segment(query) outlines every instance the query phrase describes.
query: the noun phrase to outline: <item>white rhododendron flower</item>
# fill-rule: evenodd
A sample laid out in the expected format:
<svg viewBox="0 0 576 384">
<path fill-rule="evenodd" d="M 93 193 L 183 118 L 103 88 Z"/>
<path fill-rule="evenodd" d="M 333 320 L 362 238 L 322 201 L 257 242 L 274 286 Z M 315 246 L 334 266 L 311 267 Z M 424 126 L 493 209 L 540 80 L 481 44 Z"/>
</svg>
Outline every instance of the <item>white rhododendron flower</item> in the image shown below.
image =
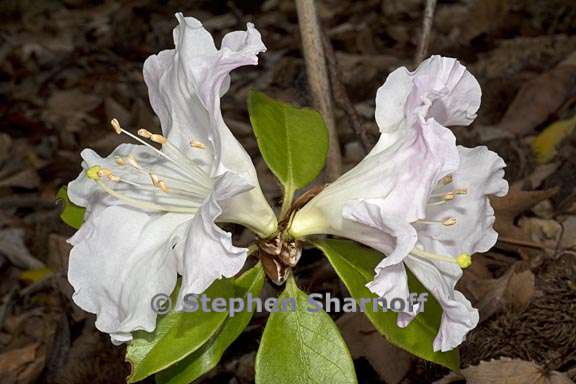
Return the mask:
<svg viewBox="0 0 576 384">
<path fill-rule="evenodd" d="M 385 298 L 409 298 L 406 266 L 435 297 L 444 309 L 441 326 L 433 345 L 434 351 L 446 351 L 454 348 L 462 342 L 467 332 L 478 324 L 478 312 L 454 286 L 470 262 L 470 254 L 489 250 L 496 242 L 497 234 L 493 229 L 494 215 L 488 197 L 492 195 L 504 196 L 509 186 L 503 178 L 505 165 L 502 159 L 485 147 L 467 148 L 456 145 L 454 135 L 446 126 L 471 124 L 480 105 L 481 91 L 476 79 L 456 59 L 434 56 L 423 62 L 414 73 L 402 68 L 390 74 L 385 83 L 377 92 L 375 117 L 382 135 L 370 153 L 356 166 L 318 194 L 294 216 L 290 230 L 291 235 L 297 238 L 315 234 L 331 234 L 356 240 L 387 254 L 376 268 L 375 279 L 367 285 L 371 291 Z M 405 327 L 416 313 L 401 313 L 398 318 L 398 326 Z"/>
<path fill-rule="evenodd" d="M 73 203 L 87 208 L 84 224 L 70 240 L 73 247 L 70 257 L 68 278 L 75 290 L 73 299 L 83 309 L 97 315 L 96 327 L 110 335 L 115 343 L 130 341 L 134 330 L 154 331 L 156 314 L 151 307 L 151 298 L 158 293 L 170 294 L 175 287 L 178 274 L 183 275 L 179 303 L 186 294 L 203 292 L 217 278 L 234 276 L 240 271 L 247 257 L 247 249 L 232 246 L 231 235 L 218 227 L 215 222 L 237 223 L 246 226 L 262 237 L 271 235 L 277 228 L 276 218 L 261 191 L 251 159 L 224 123 L 220 108 L 220 98 L 228 89 L 231 71 L 240 66 L 257 64 L 257 54 L 265 50 L 260 34 L 250 23 L 246 30 L 229 33 L 223 39 L 220 50 L 216 48 L 213 39 L 198 20 L 177 14 L 179 25 L 173 30 L 175 49 L 163 51 L 148 58 L 144 64 L 144 78 L 149 90 L 150 103 L 161 121 L 162 135 L 140 130 L 135 135 L 125 130 L 114 119 L 112 124 L 117 133 L 124 133 L 141 144 L 121 144 L 105 159 L 88 148 L 82 152 L 84 170 L 68 187 L 68 194 Z"/>
</svg>

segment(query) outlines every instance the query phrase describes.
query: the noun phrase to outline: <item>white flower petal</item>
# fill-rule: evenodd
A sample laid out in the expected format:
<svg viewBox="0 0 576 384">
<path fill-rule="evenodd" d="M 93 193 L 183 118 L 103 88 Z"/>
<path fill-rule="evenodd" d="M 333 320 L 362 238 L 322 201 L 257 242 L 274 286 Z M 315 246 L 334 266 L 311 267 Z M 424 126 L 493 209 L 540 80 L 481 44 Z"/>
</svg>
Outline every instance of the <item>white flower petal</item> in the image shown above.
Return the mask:
<svg viewBox="0 0 576 384">
<path fill-rule="evenodd" d="M 371 292 L 390 301 L 395 298 L 408 299 L 409 293 L 406 274 L 403 261 L 416 244 L 417 236 L 415 229 L 400 217 L 389 216 L 383 213 L 377 201 L 363 200 L 362 201 L 350 202 L 345 206 L 343 216 L 352 223 L 361 223 L 365 226 L 354 231 L 349 231 L 348 237 L 363 243 L 388 255 L 375 267 L 375 279 L 367 285 Z"/>
<path fill-rule="evenodd" d="M 349 202 L 345 205 L 343 214 L 344 218 L 376 230 L 382 235 L 375 238 L 367 238 L 364 234 L 353 240 L 361 241 L 374 248 L 382 252 L 386 252 L 389 255 L 378 265 L 377 270 L 384 268 L 388 266 L 400 263 L 416 245 L 417 237 L 417 233 L 411 224 L 407 222 L 400 216 L 387 215 L 385 209 L 379 204 L 380 200 L 361 200 L 357 201 Z"/>
<path fill-rule="evenodd" d="M 96 214 L 91 214 L 75 236 L 69 240 L 73 246 L 69 262 L 68 278 L 75 291 L 73 297 L 74 302 L 86 311 L 97 315 L 96 326 L 99 330 L 110 334 L 115 343 L 131 340 L 130 333 L 137 330 L 153 331 L 155 327 L 156 314 L 151 307 L 151 301 L 155 294 L 170 294 L 176 285 L 177 269 L 177 260 L 173 253 L 173 233 L 177 227 L 187 220 L 190 216 L 174 214 L 153 215 L 121 206 L 111 206 L 103 209 Z"/>
<path fill-rule="evenodd" d="M 174 29 L 175 49 L 163 51 L 148 58 L 144 65 L 144 77 L 149 89 L 151 105 L 160 119 L 163 131 L 170 141 L 189 157 L 198 159 L 205 165 L 211 176 L 219 176 L 231 170 L 245 178 L 253 186 L 251 190 L 222 203 L 222 220 L 238 223 L 249 227 L 261 235 L 270 235 L 276 228 L 276 219 L 259 186 L 256 172 L 249 155 L 234 137 L 224 122 L 220 107 L 220 97 L 227 91 L 230 79 L 229 74 L 235 68 L 246 65 L 255 65 L 258 61 L 257 54 L 265 50 L 259 32 L 249 23 L 246 31 L 231 32 L 224 37 L 221 49 L 216 48 L 210 35 L 198 20 L 178 14 L 179 26 Z M 208 146 L 205 150 L 190 147 L 190 140 L 197 140 Z"/>
<path fill-rule="evenodd" d="M 409 256 L 404 260 L 410 270 L 416 277 L 430 292 L 438 301 L 442 307 L 443 313 L 440 328 L 434 342 L 433 347 L 434 351 L 440 351 L 444 352 L 455 348 L 464 341 L 466 334 L 478 324 L 479 318 L 478 311 L 472 307 L 470 302 L 459 292 L 455 290 L 455 285 L 457 281 L 461 276 L 462 271 L 457 265 L 445 262 L 437 262 L 429 260 L 424 260 L 413 256 Z"/>
<path fill-rule="evenodd" d="M 384 148 L 378 146 L 356 166 L 324 189 L 296 214 L 290 230 L 294 236 L 299 237 L 312 234 L 329 233 L 339 234 L 343 229 L 343 209 L 346 202 L 361 199 L 371 199 L 372 203 L 380 205 L 382 214 L 401 218 L 405 222 L 412 222 L 425 217 L 429 195 L 440 179 L 457 170 L 459 159 L 454 136 L 450 130 L 440 125 L 432 118 L 425 122 L 420 121 L 415 123 L 416 128 L 399 137 L 395 143 Z M 389 136 L 381 136 L 381 141 Z M 346 232 L 340 235 L 349 237 Z"/>
<path fill-rule="evenodd" d="M 376 120 L 382 132 L 390 132 L 400 128 L 410 127 L 403 124 L 404 119 L 412 113 L 416 113 L 425 119 L 432 117 L 442 125 L 446 126 L 455 125 L 469 125 L 474 119 L 481 102 L 481 89 L 476 79 L 456 59 L 438 56 L 433 56 L 423 62 L 414 72 L 410 72 L 404 67 L 398 69 L 390 74 L 385 83 L 378 91 L 376 99 Z"/>
<path fill-rule="evenodd" d="M 242 192 L 252 186 L 242 183 L 244 179 L 232 173 L 227 173 L 218 179 L 213 193 L 194 218 L 189 223 L 187 229 L 187 239 L 180 252 L 184 255 L 182 261 L 182 283 L 177 306 L 178 311 L 182 309 L 184 297 L 189 294 L 199 294 L 206 290 L 214 281 L 223 277 L 232 277 L 240 271 L 246 261 L 247 249 L 233 246 L 231 234 L 218 227 L 215 222 L 222 212 L 220 202 Z"/>
<path fill-rule="evenodd" d="M 426 216 L 426 220 L 441 222 L 447 218 L 456 218 L 456 224 L 450 226 L 436 225 L 416 224 L 419 240 L 426 250 L 440 254 L 456 256 L 462 253 L 472 254 L 478 252 L 486 252 L 494 245 L 497 239 L 497 234 L 492 227 L 495 219 L 493 210 L 490 204 L 489 195 L 504 196 L 508 191 L 508 182 L 503 178 L 505 162 L 495 153 L 484 147 L 467 148 L 458 146 L 461 159 L 461 164 L 459 168 L 453 175 L 453 182 L 433 192 L 442 194 L 452 190 L 467 189 L 467 194 L 459 195 L 448 203 L 430 207 Z"/>
<path fill-rule="evenodd" d="M 406 271 L 403 262 L 380 268 L 380 265 L 376 267 L 376 274 L 373 281 L 366 285 L 370 291 L 382 298 L 386 299 L 389 304 L 391 300 L 398 298 L 405 300 L 409 298 L 409 287 L 408 287 Z M 387 259 L 386 257 L 383 261 Z"/>
<path fill-rule="evenodd" d="M 257 64 L 257 53 L 265 50 L 259 32 L 249 23 L 246 31 L 237 31 L 225 36 L 220 50 L 216 48 L 211 36 L 198 20 L 177 14 L 179 24 L 174 31 L 175 49 L 164 51 L 150 57 L 144 64 L 144 76 L 149 89 L 151 105 L 160 118 L 164 135 L 167 139 L 160 150 L 146 145 L 121 145 L 108 157 L 102 158 L 90 150 L 83 151 L 83 172 L 69 186 L 68 192 L 73 202 L 87 208 L 86 222 L 70 241 L 74 246 L 71 254 L 69 279 L 75 289 L 74 299 L 80 307 L 97 315 L 97 328 L 110 334 L 115 343 L 130 341 L 133 330 L 153 331 L 156 315 L 151 307 L 151 298 L 158 293 L 169 294 L 174 288 L 177 272 L 183 273 L 183 294 L 189 292 L 200 293 L 221 276 L 231 277 L 240 270 L 246 258 L 246 250 L 232 246 L 231 235 L 216 226 L 215 220 L 225 220 L 246 225 L 262 235 L 272 234 L 277 225 L 275 216 L 259 188 L 256 172 L 249 156 L 224 123 L 220 108 L 220 97 L 227 91 L 230 79 L 229 72 L 240 66 Z"/>
<path fill-rule="evenodd" d="M 446 204 L 430 207 L 426 220 L 433 222 L 440 222 L 450 217 L 456 219 L 456 224 L 449 226 L 438 224 L 415 224 L 418 231 L 418 241 L 425 250 L 437 254 L 455 257 L 462 253 L 486 252 L 496 243 L 497 234 L 493 229 L 494 213 L 489 200 L 489 195 L 504 196 L 508 190 L 508 184 L 503 178 L 505 164 L 499 156 L 484 147 L 469 148 L 458 147 L 461 158 L 460 168 L 454 173 L 452 183 L 439 188 L 433 192 L 441 194 L 452 190 L 467 189 L 468 194 L 460 196 Z M 478 313 L 461 293 L 455 290 L 455 285 L 462 275 L 462 270 L 458 265 L 442 261 L 424 260 L 410 256 L 405 260 L 408 267 L 439 301 L 444 311 L 440 329 L 434 344 L 435 350 L 447 351 L 454 348 L 462 342 L 467 332 L 475 327 L 478 321 Z"/>
<path fill-rule="evenodd" d="M 207 66 L 201 62 L 203 58 L 216 55 L 217 51 L 210 33 L 204 29 L 200 21 L 190 17 L 184 18 L 180 12 L 176 15 L 180 24 L 173 31 L 175 49 L 162 51 L 156 55 L 149 56 L 144 64 L 144 79 L 148 88 L 151 106 L 160 119 L 163 133 L 169 140 L 182 150 L 186 150 L 193 155 L 204 155 L 203 151 L 193 151 L 189 144 L 190 139 L 201 141 L 206 145 L 210 145 L 210 118 L 209 113 L 198 97 L 198 84 L 195 78 L 188 76 L 188 66 L 198 65 Z"/>
<path fill-rule="evenodd" d="M 378 91 L 376 99 L 376 120 L 381 130 L 381 136 L 377 144 L 359 164 L 326 188 L 296 214 L 291 231 L 296 236 L 338 232 L 342 227 L 342 208 L 346 201 L 360 199 L 381 199 L 380 204 L 387 214 L 405 218 L 409 222 L 424 218 L 429 195 L 441 178 L 457 170 L 459 163 L 459 157 L 454 135 L 443 125 L 458 124 L 467 124 L 471 122 L 480 104 L 481 91 L 475 78 L 455 59 L 434 56 L 421 64 L 415 72 L 409 72 L 403 67 L 390 74 L 385 83 Z"/>
<path fill-rule="evenodd" d="M 257 54 L 265 50 L 258 31 L 249 23 L 246 31 L 235 31 L 224 36 L 221 49 L 217 49 L 209 32 L 205 30 L 200 21 L 192 17 L 185 17 L 177 13 L 179 24 L 174 30 L 174 39 L 175 49 L 167 50 L 151 56 L 144 62 L 144 78 L 148 87 L 151 105 L 160 119 L 164 135 L 183 151 L 192 156 L 197 156 L 209 151 L 199 151 L 190 147 L 190 140 L 197 140 L 213 148 L 211 157 L 229 156 L 230 145 L 242 148 L 232 136 L 222 139 L 221 135 L 230 133 L 222 119 L 219 103 L 220 98 L 228 88 L 230 71 L 241 66 L 258 64 Z M 228 150 L 222 154 L 221 144 Z M 224 143 L 231 138 L 234 142 Z"/>
<path fill-rule="evenodd" d="M 407 100 L 414 87 L 412 75 L 405 67 L 401 67 L 389 74 L 384 84 L 377 90 L 376 101 L 375 118 L 381 132 L 392 132 L 404 124 L 406 117 L 406 106 Z"/>
</svg>

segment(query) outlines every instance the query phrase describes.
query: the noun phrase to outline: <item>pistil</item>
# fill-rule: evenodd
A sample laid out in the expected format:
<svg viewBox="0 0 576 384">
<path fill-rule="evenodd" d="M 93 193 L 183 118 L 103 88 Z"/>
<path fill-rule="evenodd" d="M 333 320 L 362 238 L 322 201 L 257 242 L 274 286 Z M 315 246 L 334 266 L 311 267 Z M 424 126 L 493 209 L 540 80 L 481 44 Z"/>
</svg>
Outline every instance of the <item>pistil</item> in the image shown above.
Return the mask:
<svg viewBox="0 0 576 384">
<path fill-rule="evenodd" d="M 428 252 L 422 249 L 418 248 L 414 248 L 410 253 L 410 254 L 421 258 L 446 262 L 457 264 L 463 269 L 468 268 L 471 264 L 471 257 L 468 253 L 463 253 L 455 257 L 443 255 L 439 255 L 434 253 Z"/>
</svg>

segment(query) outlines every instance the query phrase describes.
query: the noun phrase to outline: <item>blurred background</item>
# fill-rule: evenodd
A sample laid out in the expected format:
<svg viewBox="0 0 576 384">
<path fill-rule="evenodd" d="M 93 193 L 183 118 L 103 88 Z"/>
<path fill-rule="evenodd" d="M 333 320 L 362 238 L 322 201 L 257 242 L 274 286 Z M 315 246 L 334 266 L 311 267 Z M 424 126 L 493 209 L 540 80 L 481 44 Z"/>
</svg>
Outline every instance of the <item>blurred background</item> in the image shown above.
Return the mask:
<svg viewBox="0 0 576 384">
<path fill-rule="evenodd" d="M 80 172 L 80 150 L 89 146 L 105 156 L 124 139 L 111 130 L 108 122 L 115 117 L 127 128 L 158 131 L 158 123 L 150 108 L 142 75 L 142 63 L 150 54 L 173 47 L 171 30 L 176 24 L 175 11 L 200 19 L 218 41 L 225 32 L 244 28 L 246 22 L 254 22 L 268 48 L 257 67 L 243 68 L 232 73 L 232 87 L 221 102 L 226 123 L 253 156 L 263 189 L 273 203 L 278 203 L 280 188 L 259 155 L 246 110 L 246 94 L 251 87 L 288 102 L 311 106 L 295 6 L 292 0 L 166 1 L 2 0 L 0 9 L 0 383 L 122 383 L 129 372 L 122 347 L 115 347 L 94 328 L 94 317 L 75 307 L 65 278 L 69 248 L 66 240 L 74 231 L 59 220 L 61 204 L 57 202 L 56 191 Z M 462 363 L 480 381 L 489 372 L 516 368 L 528 384 L 548 371 L 560 371 L 538 383 L 565 383 L 576 377 L 576 92 L 576 5 L 573 0 L 438 0 L 430 42 L 430 53 L 456 57 L 478 78 L 483 90 L 482 107 L 473 126 L 453 128 L 461 145 L 488 145 L 507 161 L 507 177 L 513 187 L 508 197 L 496 201 L 497 227 L 502 239 L 492 251 L 476 256 L 459 287 L 481 312 L 481 323 L 462 346 Z M 378 130 L 373 118 L 375 92 L 390 72 L 401 65 L 413 69 L 424 9 L 424 0 L 321 0 L 317 2 L 323 29 L 330 46 L 327 53 L 336 109 L 335 116 L 345 169 L 357 163 L 376 141 Z M 362 316 L 333 314 L 351 348 L 360 383 L 405 383 L 456 382 L 445 369 L 425 362 L 386 343 Z M 254 359 L 266 317 L 257 314 L 247 330 L 226 353 L 218 368 L 202 379 L 202 383 L 252 383 Z M 297 268 L 300 285 L 309 291 L 348 295 L 326 260 L 311 251 Z M 266 284 L 265 295 L 276 295 L 277 289 Z M 236 227 L 237 241 L 246 241 L 246 235 Z"/>
</svg>

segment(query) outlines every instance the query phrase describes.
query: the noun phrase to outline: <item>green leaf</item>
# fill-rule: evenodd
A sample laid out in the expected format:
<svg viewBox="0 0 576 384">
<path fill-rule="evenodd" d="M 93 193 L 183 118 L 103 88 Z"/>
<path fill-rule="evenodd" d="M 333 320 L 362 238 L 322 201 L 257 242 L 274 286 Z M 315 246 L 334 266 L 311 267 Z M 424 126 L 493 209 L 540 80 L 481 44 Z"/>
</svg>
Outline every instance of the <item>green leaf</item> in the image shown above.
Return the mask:
<svg viewBox="0 0 576 384">
<path fill-rule="evenodd" d="M 195 352 L 181 361 L 169 368 L 159 373 L 156 378 L 157 383 L 170 384 L 187 384 L 192 382 L 213 368 L 217 365 L 226 349 L 238 338 L 250 321 L 253 315 L 253 311 L 243 311 L 227 318 L 219 332 L 208 342 Z M 236 298 L 243 298 L 245 304 L 248 292 L 254 297 L 258 297 L 262 288 L 265 275 L 261 265 L 257 264 L 234 281 L 235 295 Z"/>
<path fill-rule="evenodd" d="M 442 365 L 454 371 L 459 371 L 459 354 L 457 349 L 447 352 L 433 352 L 433 342 L 440 325 L 442 310 L 439 304 L 432 295 L 429 295 L 423 312 L 418 314 L 406 328 L 401 328 L 396 325 L 397 314 L 393 312 L 372 311 L 372 306 L 367 306 L 365 313 L 375 327 L 389 342 L 422 358 Z M 385 256 L 375 250 L 364 247 L 352 241 L 330 239 L 316 242 L 316 246 L 323 251 L 337 273 L 348 289 L 350 293 L 357 301 L 363 298 L 377 298 L 365 285 L 373 280 L 375 267 Z M 411 292 L 420 293 L 427 292 L 421 283 L 407 270 L 409 287 Z"/>
<path fill-rule="evenodd" d="M 280 303 L 287 303 L 285 307 L 287 311 L 272 312 L 266 325 L 256 359 L 256 384 L 270 384 L 319 383 L 342 384 L 357 383 L 353 362 L 347 347 L 336 326 L 328 314 L 323 311 L 317 312 L 310 311 L 311 306 L 305 293 L 298 289 L 292 277 L 289 277 L 285 290 L 279 298 Z M 289 300 L 295 303 L 295 312 L 288 304 Z"/>
<path fill-rule="evenodd" d="M 304 187 L 314 180 L 324 167 L 328 151 L 328 132 L 320 113 L 308 108 L 298 108 L 283 102 L 272 99 L 261 93 L 251 90 L 248 103 L 250 118 L 262 156 L 271 170 L 282 183 L 287 194 L 292 194 L 296 189 Z"/>
<path fill-rule="evenodd" d="M 80 228 L 83 222 L 84 216 L 85 208 L 77 206 L 69 200 L 67 193 L 67 186 L 62 186 L 59 190 L 57 194 L 57 198 L 63 201 L 64 207 L 60 215 L 61 219 L 68 225 L 76 229 Z"/>
<path fill-rule="evenodd" d="M 220 328 L 227 316 L 227 312 L 204 311 L 200 308 L 194 312 L 177 312 L 173 311 L 158 319 L 155 331 L 151 333 L 141 331 L 134 333 L 134 338 L 127 350 L 126 359 L 131 363 L 132 373 L 128 379 L 130 383 L 139 381 L 166 368 L 190 355 L 204 345 Z M 227 279 L 222 279 L 214 282 L 205 293 L 208 298 L 228 298 L 232 296 L 234 290 L 231 282 Z"/>
</svg>

